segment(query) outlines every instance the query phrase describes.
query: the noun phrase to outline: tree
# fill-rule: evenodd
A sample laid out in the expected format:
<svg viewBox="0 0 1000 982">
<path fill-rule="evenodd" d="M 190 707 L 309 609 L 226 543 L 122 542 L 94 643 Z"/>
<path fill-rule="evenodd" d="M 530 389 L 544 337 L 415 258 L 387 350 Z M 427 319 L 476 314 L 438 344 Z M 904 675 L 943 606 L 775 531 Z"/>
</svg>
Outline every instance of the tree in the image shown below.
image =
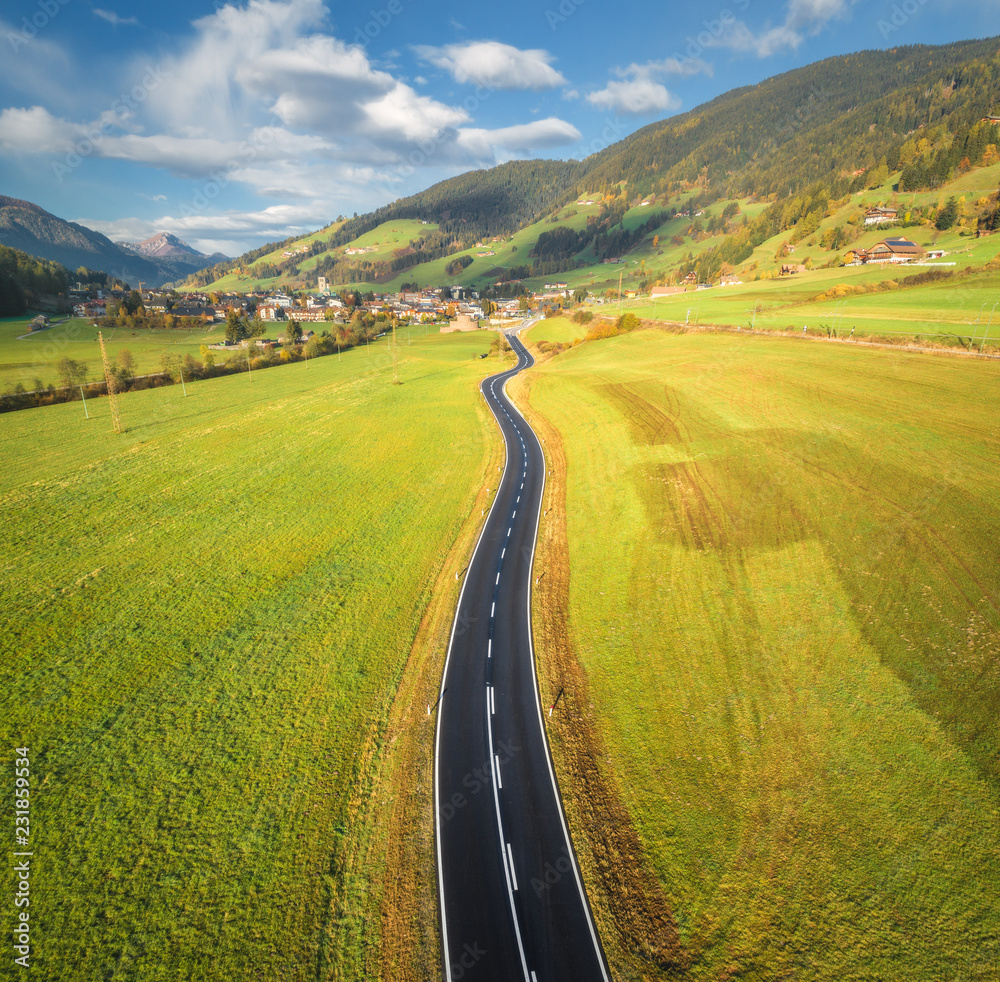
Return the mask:
<svg viewBox="0 0 1000 982">
<path fill-rule="evenodd" d="M 122 348 L 118 355 L 118 369 L 117 374 L 120 379 L 126 383 L 132 381 L 135 375 L 136 363 L 134 356 L 128 348 Z"/>
<path fill-rule="evenodd" d="M 958 217 L 958 205 L 955 197 L 953 195 L 940 210 L 935 221 L 935 227 L 939 230 L 946 230 L 951 228 L 955 223 Z"/>
<path fill-rule="evenodd" d="M 588 294 L 588 291 L 586 287 L 578 287 L 573 294 L 573 299 L 574 303 L 579 304 L 585 302 Z"/>
<path fill-rule="evenodd" d="M 139 291 L 134 289 L 130 294 L 122 299 L 120 305 L 120 309 L 130 316 L 134 315 L 138 312 L 143 309 L 142 297 Z"/>
<path fill-rule="evenodd" d="M 62 387 L 69 388 L 81 385 L 86 381 L 87 373 L 87 365 L 83 362 L 79 362 L 64 356 L 58 362 L 56 368 Z"/>
<path fill-rule="evenodd" d="M 303 333 L 302 329 L 299 323 L 293 319 L 294 320 L 290 320 L 285 332 L 286 341 L 290 343 L 298 342 L 301 338 Z"/>
<path fill-rule="evenodd" d="M 225 332 L 225 336 L 227 343 L 234 344 L 248 337 L 249 333 L 247 326 L 245 322 L 234 308 L 230 308 L 227 314 L 227 322 Z"/>
</svg>

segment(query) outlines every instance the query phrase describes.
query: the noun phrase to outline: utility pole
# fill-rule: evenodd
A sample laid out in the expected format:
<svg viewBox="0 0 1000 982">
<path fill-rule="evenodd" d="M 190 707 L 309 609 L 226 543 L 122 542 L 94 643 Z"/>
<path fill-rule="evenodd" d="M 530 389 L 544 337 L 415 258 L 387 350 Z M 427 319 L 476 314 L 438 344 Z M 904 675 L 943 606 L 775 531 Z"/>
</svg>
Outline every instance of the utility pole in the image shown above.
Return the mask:
<svg viewBox="0 0 1000 982">
<path fill-rule="evenodd" d="M 621 314 L 622 308 L 622 284 L 623 270 L 621 270 L 619 277 L 619 286 L 618 290 L 619 294 L 619 311 Z"/>
<path fill-rule="evenodd" d="M 118 405 L 115 379 L 109 363 L 102 332 L 99 332 L 99 338 L 110 406 L 112 414 L 113 426 L 115 433 L 122 434 L 122 429 Z"/>
<path fill-rule="evenodd" d="M 999 300 L 992 308 L 989 320 L 984 333 L 984 338 L 980 345 L 980 353 L 982 353 L 987 339 L 996 307 L 1000 304 Z"/>
<path fill-rule="evenodd" d="M 399 384 L 397 338 L 396 332 L 397 318 L 393 315 L 392 322 L 392 349 L 393 371 L 393 384 L 397 385 Z"/>
</svg>

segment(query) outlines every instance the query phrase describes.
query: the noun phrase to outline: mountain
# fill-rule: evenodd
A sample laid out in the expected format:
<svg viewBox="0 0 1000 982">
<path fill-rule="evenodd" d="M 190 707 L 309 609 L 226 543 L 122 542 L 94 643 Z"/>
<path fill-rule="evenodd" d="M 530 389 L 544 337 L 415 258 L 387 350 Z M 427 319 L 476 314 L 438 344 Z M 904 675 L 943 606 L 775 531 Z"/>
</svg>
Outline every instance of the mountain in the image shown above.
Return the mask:
<svg viewBox="0 0 1000 982">
<path fill-rule="evenodd" d="M 210 256 L 200 253 L 182 240 L 168 232 L 161 232 L 139 243 L 120 242 L 119 245 L 147 258 L 154 259 L 170 260 L 176 263 L 190 265 L 193 271 L 225 261 L 228 257 L 221 253 L 215 253 Z"/>
<path fill-rule="evenodd" d="M 60 263 L 72 272 L 81 267 L 105 272 L 134 286 L 142 282 L 147 286 L 159 286 L 166 282 L 184 278 L 192 272 L 219 261 L 218 256 L 204 257 L 170 235 L 182 250 L 182 256 L 148 254 L 121 246 L 100 233 L 78 224 L 61 219 L 33 203 L 0 195 L 0 243 L 33 256 Z"/>
</svg>

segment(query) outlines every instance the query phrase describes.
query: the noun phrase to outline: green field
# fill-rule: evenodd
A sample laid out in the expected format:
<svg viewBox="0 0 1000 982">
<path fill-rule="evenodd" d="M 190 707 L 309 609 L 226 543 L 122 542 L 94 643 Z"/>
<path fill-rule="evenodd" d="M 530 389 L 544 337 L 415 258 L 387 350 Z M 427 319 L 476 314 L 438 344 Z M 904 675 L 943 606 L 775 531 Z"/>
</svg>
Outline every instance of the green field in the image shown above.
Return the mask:
<svg viewBox="0 0 1000 982">
<path fill-rule="evenodd" d="M 134 356 L 137 374 L 161 372 L 161 359 L 164 354 L 183 356 L 189 354 L 201 361 L 200 346 L 223 340 L 224 325 L 210 325 L 195 329 L 150 330 L 119 328 L 97 329 L 90 320 L 75 318 L 54 322 L 53 327 L 26 337 L 27 325 L 32 317 L 0 319 L 0 392 L 11 391 L 20 383 L 30 392 L 39 380 L 45 385 L 60 385 L 57 364 L 62 357 L 86 363 L 89 381 L 101 381 L 104 376 L 98 333 L 102 329 L 109 358 L 114 362 L 122 349 L 128 349 Z M 225 354 L 216 352 L 221 361 Z"/>
<path fill-rule="evenodd" d="M 626 301 L 624 308 L 643 318 L 704 325 L 752 326 L 763 331 L 810 328 L 811 333 L 826 333 L 827 326 L 843 337 L 856 328 L 858 334 L 920 335 L 941 341 L 958 336 L 987 343 L 994 351 L 1000 342 L 1000 307 L 995 315 L 992 309 L 1000 296 L 1000 272 L 976 272 L 925 285 L 857 295 L 846 294 L 842 298 L 816 299 L 821 295 L 840 286 L 865 286 L 917 275 L 934 267 L 873 268 L 859 267 L 819 270 L 790 277 L 696 291 L 651 300 Z M 592 308 L 596 313 L 618 314 L 618 303 Z"/>
<path fill-rule="evenodd" d="M 578 324 L 565 317 L 554 317 L 541 319 L 526 335 L 533 342 L 545 341 L 562 344 L 566 344 L 583 338 L 589 326 Z"/>
<path fill-rule="evenodd" d="M 373 791 L 378 773 L 391 761 L 385 729 L 430 593 L 459 531 L 466 523 L 496 447 L 477 386 L 490 336 L 434 334 L 401 346 L 400 385 L 394 387 L 386 343 L 261 372 L 178 386 L 127 394 L 119 400 L 126 433 L 113 434 L 107 399 L 91 400 L 88 422 L 79 402 L 3 415 L 0 496 L 4 529 L 2 642 L 3 746 L 31 748 L 33 868 L 31 887 L 32 968 L 44 979 L 352 980 L 376 975 L 385 949 L 383 884 L 405 877 L 373 843 L 417 831 L 380 827 L 394 796 L 431 808 L 428 783 Z M 432 874 L 420 918 L 433 959 L 436 906 Z M 433 731 L 420 703 L 413 726 L 428 759 Z M 0 879 L 7 897 L 13 897 L 12 863 Z M 437 685 L 442 647 L 429 662 Z"/>
<path fill-rule="evenodd" d="M 565 504 L 550 491 L 548 508 L 564 509 L 568 543 L 568 636 L 585 680 L 577 687 L 543 654 L 542 704 L 568 686 L 551 731 L 560 778 L 613 968 L 619 978 L 984 980 L 1000 977 L 1000 454 L 996 416 L 1000 364 L 761 337 L 644 332 L 584 344 L 540 364 L 530 385 L 530 409 L 558 430 L 565 459 Z M 660 971 L 618 932 L 594 886 L 602 881 L 586 858 L 612 830 L 591 824 L 592 804 L 566 768 L 587 725 L 599 736 L 584 752 L 621 796 L 681 939 L 680 970 Z"/>
</svg>

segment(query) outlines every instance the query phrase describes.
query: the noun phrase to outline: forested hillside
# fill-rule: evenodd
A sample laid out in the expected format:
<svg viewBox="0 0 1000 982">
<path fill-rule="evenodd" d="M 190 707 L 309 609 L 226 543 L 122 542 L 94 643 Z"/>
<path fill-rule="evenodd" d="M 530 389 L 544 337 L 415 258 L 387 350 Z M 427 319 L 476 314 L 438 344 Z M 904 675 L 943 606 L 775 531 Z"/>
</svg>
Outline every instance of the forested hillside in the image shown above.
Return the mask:
<svg viewBox="0 0 1000 982">
<path fill-rule="evenodd" d="M 38 296 L 66 294 L 69 278 L 67 270 L 58 263 L 38 259 L 18 250 L 0 245 L 0 317 L 18 316 L 26 312 L 29 300 Z"/>
<path fill-rule="evenodd" d="M 581 251 L 591 260 L 628 253 L 655 224 L 640 233 L 624 219 L 628 207 L 648 198 L 664 205 L 685 193 L 699 210 L 724 199 L 765 202 L 773 206 L 754 228 L 730 226 L 729 216 L 720 228 L 739 237 L 717 256 L 713 268 L 742 259 L 771 235 L 806 219 L 816 225 L 826 205 L 856 191 L 883 186 L 890 174 L 899 173 L 899 191 L 933 190 L 969 168 L 1000 162 L 1000 127 L 988 118 L 1000 104 L 1000 55 L 997 38 L 938 46 L 912 46 L 831 58 L 728 93 L 686 113 L 646 127 L 583 161 L 518 161 L 456 177 L 370 213 L 341 222 L 329 237 L 313 236 L 309 246 L 307 281 L 324 274 L 332 283 L 387 282 L 403 270 L 466 250 L 482 239 L 510 235 L 558 211 L 581 194 L 596 194 L 606 208 L 583 229 L 540 230 L 531 252 L 534 264 L 510 267 L 529 276 L 573 268 Z M 412 218 L 437 226 L 377 261 L 351 260 L 333 252 L 386 222 Z M 245 269 L 255 261 L 252 254 L 203 271 L 193 282 L 204 286 L 232 270 Z M 305 269 L 301 255 L 253 271 L 257 276 L 294 277 Z M 661 222 L 674 214 L 673 210 L 657 215 Z"/>
</svg>

